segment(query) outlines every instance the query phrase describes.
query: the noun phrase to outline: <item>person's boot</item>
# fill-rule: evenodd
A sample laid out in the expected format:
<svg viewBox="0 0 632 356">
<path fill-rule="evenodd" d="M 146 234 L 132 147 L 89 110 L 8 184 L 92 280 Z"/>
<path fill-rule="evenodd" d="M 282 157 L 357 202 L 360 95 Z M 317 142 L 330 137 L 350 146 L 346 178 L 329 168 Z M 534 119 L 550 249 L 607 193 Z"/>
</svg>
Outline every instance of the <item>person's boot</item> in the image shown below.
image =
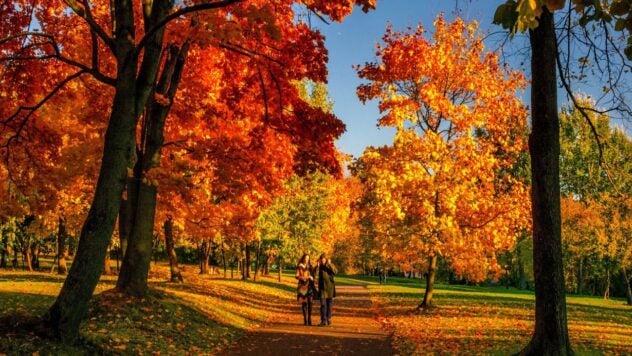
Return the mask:
<svg viewBox="0 0 632 356">
<path fill-rule="evenodd" d="M 307 308 L 307 307 L 306 303 L 302 303 L 302 309 L 304 320 L 304 325 L 308 325 Z"/>
<path fill-rule="evenodd" d="M 311 326 L 312 324 L 311 315 L 312 311 L 312 307 L 311 303 L 308 303 L 308 308 L 307 325 Z"/>
</svg>

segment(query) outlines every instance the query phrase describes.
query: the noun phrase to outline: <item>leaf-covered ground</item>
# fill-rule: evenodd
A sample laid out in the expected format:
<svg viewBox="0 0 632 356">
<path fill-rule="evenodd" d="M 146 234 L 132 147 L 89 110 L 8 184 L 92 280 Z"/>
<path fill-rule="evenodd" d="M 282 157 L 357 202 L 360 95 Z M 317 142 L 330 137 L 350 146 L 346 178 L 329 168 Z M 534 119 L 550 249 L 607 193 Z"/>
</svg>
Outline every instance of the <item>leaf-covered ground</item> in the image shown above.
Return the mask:
<svg viewBox="0 0 632 356">
<path fill-rule="evenodd" d="M 248 330 L 259 326 L 283 311 L 285 304 L 293 302 L 293 296 L 290 277 L 282 284 L 277 284 L 275 278 L 265 277 L 259 282 L 224 279 L 219 276 L 199 276 L 195 267 L 185 267 L 185 284 L 166 283 L 168 271 L 164 266 L 152 267 L 151 283 L 152 291 L 148 298 L 130 300 L 112 291 L 116 277 L 102 277 L 91 305 L 88 319 L 81 326 L 82 342 L 76 347 L 68 347 L 40 337 L 37 332 L 28 326 L 19 330 L 6 329 L 8 320 L 3 320 L 5 325 L 0 325 L 0 354 L 29 354 L 35 352 L 42 354 L 92 354 L 96 353 L 115 354 L 205 354 L 214 353 Z M 53 301 L 63 282 L 63 277 L 44 273 L 8 272 L 0 269 L 0 318 L 11 316 L 11 322 L 29 322 L 32 317 L 42 316 Z"/>
<path fill-rule="evenodd" d="M 219 276 L 199 276 L 195 267 L 185 267 L 185 284 L 166 283 L 168 268 L 160 266 L 152 268 L 151 284 L 153 293 L 143 300 L 129 300 L 112 291 L 116 277 L 103 277 L 97 288 L 97 295 L 91 304 L 90 315 L 81 328 L 82 344 L 75 347 L 65 346 L 40 337 L 35 329 L 27 328 L 33 317 L 42 315 L 52 303 L 62 284 L 64 277 L 43 273 L 9 272 L 0 269 L 0 354 L 155 354 L 214 354 L 237 350 L 234 341 L 243 335 L 271 333 L 285 339 L 286 329 L 318 337 L 318 328 L 303 330 L 294 292 L 294 281 L 291 275 L 285 275 L 282 284 L 277 283 L 276 277 L 265 277 L 259 282 L 245 282 L 235 279 L 224 280 Z M 423 293 L 422 284 L 417 280 L 390 278 L 387 285 L 378 285 L 374 278 L 338 276 L 337 284 L 367 285 L 374 303 L 371 308 L 387 331 L 394 333 L 391 339 L 399 354 L 513 354 L 528 342 L 532 331 L 534 299 L 532 293 L 503 287 L 437 286 L 434 299 L 435 307 L 431 312 L 418 315 L 413 312 Z M 620 300 L 605 301 L 600 298 L 568 296 L 569 329 L 574 350 L 579 354 L 632 354 L 632 309 Z M 323 337 L 344 337 L 345 332 L 358 333 L 356 329 L 344 325 L 347 321 L 358 317 L 361 298 L 350 299 L 347 306 L 342 298 L 333 311 L 341 313 L 338 327 L 324 332 Z M 17 330 L 8 328 L 7 316 L 26 326 Z M 283 333 L 275 329 L 275 324 L 284 326 Z M 318 309 L 314 313 L 314 321 L 318 320 Z M 281 346 L 288 340 L 278 340 Z"/>
<path fill-rule="evenodd" d="M 379 285 L 372 280 L 368 282 L 374 300 L 378 302 L 384 315 L 380 318 L 383 324 L 393 332 L 395 347 L 403 354 L 514 354 L 527 344 L 530 339 L 534 322 L 534 297 L 532 292 L 496 287 L 486 287 L 439 285 L 435 288 L 434 301 L 435 308 L 428 313 L 415 314 L 414 310 L 423 295 L 422 283 L 417 280 L 390 278 L 387 285 Z M 632 307 L 625 305 L 623 300 L 604 300 L 598 297 L 567 296 L 570 339 L 574 350 L 578 354 L 632 354 Z M 368 283 L 366 278 L 357 278 L 357 283 Z"/>
</svg>

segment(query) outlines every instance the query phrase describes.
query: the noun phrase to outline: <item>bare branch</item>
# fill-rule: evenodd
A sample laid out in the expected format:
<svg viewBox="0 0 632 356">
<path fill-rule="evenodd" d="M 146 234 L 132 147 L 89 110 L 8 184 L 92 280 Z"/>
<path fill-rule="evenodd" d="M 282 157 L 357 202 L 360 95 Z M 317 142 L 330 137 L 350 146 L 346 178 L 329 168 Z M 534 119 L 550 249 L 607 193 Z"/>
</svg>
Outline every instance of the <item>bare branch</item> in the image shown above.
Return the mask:
<svg viewBox="0 0 632 356">
<path fill-rule="evenodd" d="M 38 60 L 56 59 L 71 66 L 75 67 L 91 75 L 96 79 L 108 85 L 113 86 L 115 85 L 115 79 L 107 76 L 98 70 L 98 53 L 95 60 L 95 52 L 98 52 L 97 43 L 93 41 L 93 54 L 92 63 L 93 67 L 91 68 L 84 64 L 63 56 L 54 36 L 46 33 L 27 31 L 9 36 L 0 40 L 0 45 L 22 37 L 40 37 L 46 40 L 43 42 L 38 42 L 29 44 L 21 49 L 21 51 L 38 46 L 43 46 L 50 45 L 54 53 L 52 54 L 45 54 L 38 56 L 20 56 L 19 53 L 13 56 L 0 57 L 0 62 L 7 61 Z"/>
<path fill-rule="evenodd" d="M 561 60 L 559 50 L 556 49 L 556 61 L 558 69 L 560 73 L 560 78 L 565 89 L 573 104 L 579 111 L 589 125 L 593 134 L 594 138 L 596 139 L 599 151 L 599 159 L 600 165 L 603 161 L 603 149 L 601 141 L 598 133 L 592 121 L 588 115 L 585 108 L 580 104 L 572 91 L 570 84 L 567 77 L 565 76 L 564 71 Z"/>
<path fill-rule="evenodd" d="M 89 4 L 87 0 L 82 0 L 83 8 L 78 4 L 76 0 L 64 0 L 65 3 L 80 17 L 84 19 L 89 26 L 91 30 L 95 32 L 104 42 L 110 49 L 114 53 L 115 49 L 113 38 L 107 35 L 107 34 L 99 24 L 95 20 L 92 15 Z"/>
</svg>

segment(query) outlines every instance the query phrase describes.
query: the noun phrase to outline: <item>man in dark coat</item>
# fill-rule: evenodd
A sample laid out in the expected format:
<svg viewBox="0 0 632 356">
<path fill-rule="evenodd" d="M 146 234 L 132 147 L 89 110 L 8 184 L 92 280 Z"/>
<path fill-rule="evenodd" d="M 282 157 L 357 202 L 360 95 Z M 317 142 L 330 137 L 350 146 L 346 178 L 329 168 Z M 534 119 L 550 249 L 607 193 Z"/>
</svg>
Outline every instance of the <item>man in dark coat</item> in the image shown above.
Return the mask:
<svg viewBox="0 0 632 356">
<path fill-rule="evenodd" d="M 334 276 L 336 272 L 336 268 L 327 257 L 324 253 L 319 258 L 317 267 L 319 272 L 317 273 L 320 298 L 320 306 L 321 321 L 319 326 L 331 325 L 332 305 L 333 299 L 336 295 Z"/>
</svg>

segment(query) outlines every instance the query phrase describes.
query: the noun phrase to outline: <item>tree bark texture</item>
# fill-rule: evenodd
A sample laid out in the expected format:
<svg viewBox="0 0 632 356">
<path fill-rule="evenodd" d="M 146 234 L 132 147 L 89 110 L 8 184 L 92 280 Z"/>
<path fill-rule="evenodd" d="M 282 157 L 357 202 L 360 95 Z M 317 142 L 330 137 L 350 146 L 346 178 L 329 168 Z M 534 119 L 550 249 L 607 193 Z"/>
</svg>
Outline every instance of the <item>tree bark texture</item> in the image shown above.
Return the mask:
<svg viewBox="0 0 632 356">
<path fill-rule="evenodd" d="M 199 260 L 200 270 L 200 274 L 208 274 L 209 272 L 209 263 L 210 251 L 211 247 L 209 242 L 205 240 L 202 243 L 198 249 Z"/>
<path fill-rule="evenodd" d="M 137 98 L 136 94 L 137 54 L 135 53 L 133 5 L 131 0 L 114 0 L 116 8 L 115 53 L 118 67 L 115 88 L 115 93 L 110 117 L 105 136 L 101 166 L 90 210 L 82 228 L 77 251 L 65 282 L 55 302 L 49 310 L 46 318 L 56 337 L 67 343 L 73 343 L 78 339 L 80 323 L 86 312 L 91 297 L 103 270 L 105 254 L 111 238 L 119 211 L 122 195 L 127 175 L 127 168 L 130 166 L 135 138 Z"/>
<path fill-rule="evenodd" d="M 173 219 L 170 215 L 164 223 L 163 227 L 165 238 L 166 250 L 170 265 L 170 270 L 171 282 L 183 282 L 183 278 L 179 269 L 177 259 L 177 255 L 175 249 L 175 243 L 173 233 Z"/>
<path fill-rule="evenodd" d="M 535 328 L 531 341 L 520 353 L 527 355 L 572 355 L 568 333 L 561 242 L 561 222 L 559 172 L 559 157 L 560 153 L 556 63 L 557 47 L 553 15 L 544 7 L 538 27 L 530 31 L 532 83 L 531 89 L 532 129 L 529 140 L 529 149 L 531 157 L 533 230 L 535 291 L 536 301 L 535 320 Z"/>
<path fill-rule="evenodd" d="M 127 248 L 131 227 L 132 223 L 132 219 L 131 208 L 132 204 L 127 196 L 126 198 L 122 199 L 121 204 L 119 211 L 119 219 L 118 224 L 119 228 L 120 250 L 121 254 L 120 255 L 121 259 L 123 259 Z"/>
<path fill-rule="evenodd" d="M 161 103 L 155 100 L 153 95 L 148 101 L 141 127 L 141 137 L 140 144 L 137 150 L 137 159 L 133 171 L 133 178 L 128 185 L 128 197 L 132 203 L 131 209 L 132 221 L 127 249 L 122 263 L 120 275 L 117 284 L 117 289 L 133 296 L 144 296 L 147 291 L 147 280 L 152 254 L 152 240 L 157 200 L 157 190 L 154 184 L 146 180 L 146 174 L 153 168 L 159 166 L 162 148 L 164 141 L 164 127 L 172 102 L 177 90 L 188 51 L 188 44 L 186 43 L 180 48 L 174 45 L 170 47 L 167 53 L 163 70 L 156 88 L 156 92 L 169 99 L 169 104 Z"/>
<path fill-rule="evenodd" d="M 438 258 L 436 254 L 429 258 L 428 266 L 428 270 L 426 274 L 426 287 L 422 303 L 418 307 L 418 309 L 430 309 L 432 306 L 432 299 L 433 295 L 435 278 L 437 266 L 437 262 Z"/>
</svg>

